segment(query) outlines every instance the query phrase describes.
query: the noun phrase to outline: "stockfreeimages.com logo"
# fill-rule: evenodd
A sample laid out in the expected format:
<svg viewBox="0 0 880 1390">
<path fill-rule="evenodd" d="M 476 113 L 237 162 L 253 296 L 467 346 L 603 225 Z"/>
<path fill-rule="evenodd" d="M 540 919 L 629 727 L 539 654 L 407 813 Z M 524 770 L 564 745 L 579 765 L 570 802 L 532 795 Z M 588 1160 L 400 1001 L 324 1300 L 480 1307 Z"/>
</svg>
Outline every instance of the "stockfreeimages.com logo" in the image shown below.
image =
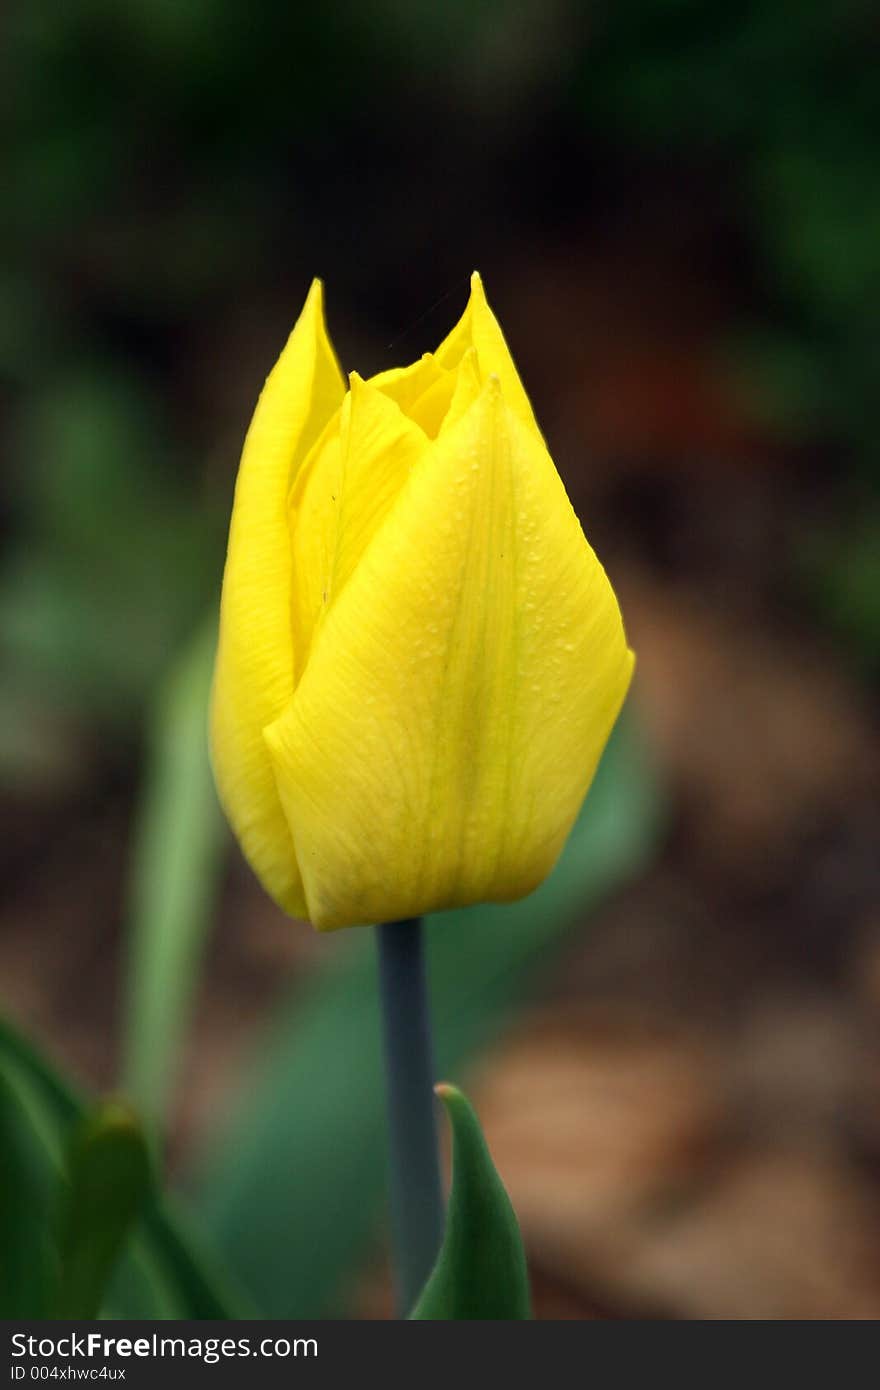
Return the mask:
<svg viewBox="0 0 880 1390">
<path fill-rule="evenodd" d="M 134 1338 L 105 1336 L 99 1333 L 77 1334 L 73 1333 L 54 1338 L 15 1333 L 12 1337 L 12 1358 L 41 1359 L 59 1357 L 70 1360 L 85 1358 L 196 1359 L 211 1365 L 225 1359 L 256 1357 L 281 1358 L 318 1355 L 317 1339 L 312 1338 L 267 1337 L 257 1340 L 249 1338 L 183 1337 L 167 1337 L 154 1333 L 148 1336 Z M 19 1365 L 13 1368 L 13 1379 L 22 1379 L 26 1374 L 26 1367 Z"/>
</svg>

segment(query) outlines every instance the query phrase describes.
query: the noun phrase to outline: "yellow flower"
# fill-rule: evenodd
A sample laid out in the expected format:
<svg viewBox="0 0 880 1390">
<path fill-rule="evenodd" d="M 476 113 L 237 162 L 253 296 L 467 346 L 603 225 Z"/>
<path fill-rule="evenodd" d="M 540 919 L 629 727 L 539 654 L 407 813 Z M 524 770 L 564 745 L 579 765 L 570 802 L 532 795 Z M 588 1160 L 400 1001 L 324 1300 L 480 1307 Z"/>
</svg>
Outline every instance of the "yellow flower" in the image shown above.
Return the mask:
<svg viewBox="0 0 880 1390">
<path fill-rule="evenodd" d="M 434 354 L 365 381 L 353 373 L 347 391 L 325 330 L 320 282 L 313 283 L 300 318 L 261 395 L 244 447 L 231 519 L 212 707 L 212 752 L 219 794 L 243 850 L 267 890 L 285 910 L 326 929 L 400 918 L 478 901 L 515 899 L 532 891 L 551 870 L 568 836 L 626 693 L 633 667 L 613 589 L 586 540 L 544 443 L 506 344 L 475 273 L 465 314 Z"/>
</svg>

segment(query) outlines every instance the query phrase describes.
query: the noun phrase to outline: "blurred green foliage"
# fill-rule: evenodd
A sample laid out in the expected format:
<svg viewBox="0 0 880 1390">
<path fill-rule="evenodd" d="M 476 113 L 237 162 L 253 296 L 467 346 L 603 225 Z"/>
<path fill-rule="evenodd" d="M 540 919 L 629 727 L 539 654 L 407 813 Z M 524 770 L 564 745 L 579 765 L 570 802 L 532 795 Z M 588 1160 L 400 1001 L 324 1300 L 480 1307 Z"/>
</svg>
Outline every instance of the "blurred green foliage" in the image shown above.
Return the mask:
<svg viewBox="0 0 880 1390">
<path fill-rule="evenodd" d="M 641 141 L 708 158 L 714 166 L 730 161 L 735 190 L 782 297 L 798 304 L 818 331 L 876 322 L 880 272 L 875 249 L 880 229 L 880 185 L 876 163 L 880 121 L 876 84 L 877 33 L 875 7 L 866 0 L 846 0 L 832 8 L 815 0 L 751 0 L 735 5 L 707 4 L 702 0 L 643 0 L 614 7 L 599 55 L 588 52 L 583 88 L 592 118 L 621 124 Z"/>
<path fill-rule="evenodd" d="M 635 146 L 666 162 L 699 167 L 722 192 L 730 222 L 745 233 L 745 248 L 752 261 L 740 323 L 732 339 L 753 405 L 783 436 L 822 455 L 824 474 L 837 482 L 835 507 L 808 538 L 792 540 L 792 572 L 818 613 L 850 646 L 867 675 L 880 675 L 880 608 L 876 543 L 880 528 L 880 426 L 876 406 L 880 384 L 880 111 L 877 12 L 870 0 L 846 0 L 831 7 L 818 0 L 745 0 L 733 5 L 695 0 L 634 0 L 607 8 L 596 42 L 583 49 L 578 69 L 576 109 L 596 136 Z"/>
<path fill-rule="evenodd" d="M 206 720 L 216 641 L 216 620 L 212 620 L 185 649 L 162 686 L 151 719 L 148 759 L 133 846 L 124 1004 L 123 1085 L 142 1113 L 161 1129 L 187 1029 L 189 1014 L 201 973 L 203 949 L 218 896 L 223 850 L 229 841 L 217 801 L 209 759 Z"/>
<path fill-rule="evenodd" d="M 196 503 L 186 479 L 169 471 L 171 447 L 144 392 L 106 367 L 54 381 L 25 405 L 16 442 L 23 465 L 14 500 L 19 524 L 7 555 L 0 592 L 0 642 L 17 681 L 38 687 L 48 682 L 55 700 L 81 702 L 111 726 L 128 723 L 167 666 L 170 655 L 211 599 L 222 523 L 218 508 L 208 515 Z"/>
<path fill-rule="evenodd" d="M 109 1100 L 95 1107 L 74 1132 L 65 1155 L 65 1178 L 60 1196 L 57 1235 L 60 1276 L 55 1315 L 66 1318 L 92 1319 L 98 1316 L 109 1280 L 154 1186 L 148 1143 L 135 1113 L 123 1102 Z"/>
<path fill-rule="evenodd" d="M 66 1308 L 99 1302 L 106 1316 L 154 1318 L 223 1318 L 249 1315 L 250 1307 L 213 1255 L 207 1254 L 169 1202 L 156 1190 L 136 1119 L 114 1103 L 88 1107 L 51 1065 L 8 1024 L 0 1020 L 0 1246 L 0 1313 L 5 1317 L 27 1318 L 57 1316 L 61 1297 Z M 116 1201 L 106 1190 L 112 1174 Z"/>
</svg>

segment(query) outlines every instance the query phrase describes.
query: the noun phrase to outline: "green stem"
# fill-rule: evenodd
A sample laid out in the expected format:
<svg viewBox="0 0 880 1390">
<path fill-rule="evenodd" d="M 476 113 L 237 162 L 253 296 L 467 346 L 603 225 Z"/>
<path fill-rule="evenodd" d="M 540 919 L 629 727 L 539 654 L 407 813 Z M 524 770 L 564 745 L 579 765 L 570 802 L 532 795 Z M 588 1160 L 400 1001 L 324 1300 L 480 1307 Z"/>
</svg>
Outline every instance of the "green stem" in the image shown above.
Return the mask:
<svg viewBox="0 0 880 1390">
<path fill-rule="evenodd" d="M 443 1237 L 444 1210 L 439 1163 L 431 1034 L 421 919 L 412 919 L 378 925 L 377 932 L 386 1070 L 391 1180 L 391 1208 L 398 1306 L 401 1316 L 406 1316 L 416 1302 L 432 1270 Z"/>
</svg>

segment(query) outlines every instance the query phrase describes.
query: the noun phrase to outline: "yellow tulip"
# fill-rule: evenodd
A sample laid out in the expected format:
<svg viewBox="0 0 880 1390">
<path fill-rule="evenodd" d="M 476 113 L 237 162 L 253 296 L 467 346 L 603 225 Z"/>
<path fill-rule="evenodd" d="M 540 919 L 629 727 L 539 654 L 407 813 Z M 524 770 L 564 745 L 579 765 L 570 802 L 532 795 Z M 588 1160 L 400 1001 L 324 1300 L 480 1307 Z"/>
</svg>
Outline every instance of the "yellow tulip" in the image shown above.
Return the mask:
<svg viewBox="0 0 880 1390">
<path fill-rule="evenodd" d="M 245 442 L 236 488 L 224 581 L 211 724 L 213 761 L 220 798 L 243 850 L 267 890 L 286 911 L 325 929 L 397 919 L 478 901 L 515 899 L 532 891 L 552 870 L 577 815 L 628 688 L 633 665 L 615 595 L 572 510 L 477 274 L 464 316 L 433 355 L 346 387 L 325 330 L 320 282 L 313 284 L 298 322 L 262 393 Z"/>
</svg>

